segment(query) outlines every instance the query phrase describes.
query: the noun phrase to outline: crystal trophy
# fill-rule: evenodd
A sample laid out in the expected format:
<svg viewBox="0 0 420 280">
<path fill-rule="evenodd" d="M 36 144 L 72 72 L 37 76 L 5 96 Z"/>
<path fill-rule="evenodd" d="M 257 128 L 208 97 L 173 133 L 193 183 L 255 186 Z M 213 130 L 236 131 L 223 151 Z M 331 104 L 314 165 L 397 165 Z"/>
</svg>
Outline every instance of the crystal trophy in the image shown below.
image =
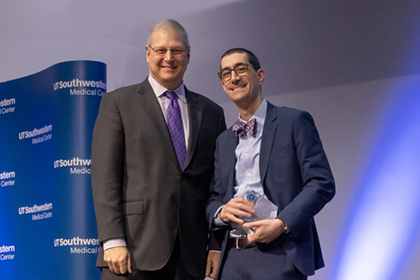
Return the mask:
<svg viewBox="0 0 420 280">
<path fill-rule="evenodd" d="M 243 197 L 248 201 L 254 203 L 253 208 L 256 212 L 249 217 L 251 218 L 241 217 L 244 221 L 246 223 L 252 222 L 265 219 L 276 219 L 278 207 L 273 203 L 264 195 L 259 194 L 247 186 L 244 189 L 240 187 L 234 197 Z M 235 223 L 234 228 L 238 235 L 239 234 L 244 231 L 251 236 L 253 236 L 254 232 L 251 228 L 246 228 L 239 224 Z"/>
</svg>

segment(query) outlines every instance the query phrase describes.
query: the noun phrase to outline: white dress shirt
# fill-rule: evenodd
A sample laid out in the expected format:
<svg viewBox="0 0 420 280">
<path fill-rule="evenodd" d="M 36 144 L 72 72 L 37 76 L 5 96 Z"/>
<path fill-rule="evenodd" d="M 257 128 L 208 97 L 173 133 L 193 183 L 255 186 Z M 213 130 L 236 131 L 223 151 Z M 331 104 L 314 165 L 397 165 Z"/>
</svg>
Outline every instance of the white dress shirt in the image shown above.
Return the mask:
<svg viewBox="0 0 420 280">
<path fill-rule="evenodd" d="M 189 123 L 188 106 L 185 91 L 184 83 L 182 82 L 180 86 L 176 89 L 171 91 L 175 92 L 178 96 L 178 104 L 180 108 L 183 125 L 186 145 L 186 149 L 188 149 L 189 131 Z M 167 123 L 167 110 L 170 100 L 163 94 L 169 90 L 161 85 L 149 74 L 148 80 L 154 92 L 161 107 L 164 117 Z"/>
</svg>

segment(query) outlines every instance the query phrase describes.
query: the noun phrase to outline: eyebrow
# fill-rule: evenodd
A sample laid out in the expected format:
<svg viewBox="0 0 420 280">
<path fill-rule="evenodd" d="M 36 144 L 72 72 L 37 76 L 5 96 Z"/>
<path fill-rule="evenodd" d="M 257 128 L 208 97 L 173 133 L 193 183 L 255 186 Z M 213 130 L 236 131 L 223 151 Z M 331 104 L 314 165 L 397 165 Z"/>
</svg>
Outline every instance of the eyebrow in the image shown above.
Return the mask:
<svg viewBox="0 0 420 280">
<path fill-rule="evenodd" d="M 231 70 L 240 65 L 247 65 L 247 63 L 243 62 L 240 62 L 236 63 L 233 67 L 233 68 L 226 67 L 221 69 L 221 71 L 227 70 Z"/>
</svg>

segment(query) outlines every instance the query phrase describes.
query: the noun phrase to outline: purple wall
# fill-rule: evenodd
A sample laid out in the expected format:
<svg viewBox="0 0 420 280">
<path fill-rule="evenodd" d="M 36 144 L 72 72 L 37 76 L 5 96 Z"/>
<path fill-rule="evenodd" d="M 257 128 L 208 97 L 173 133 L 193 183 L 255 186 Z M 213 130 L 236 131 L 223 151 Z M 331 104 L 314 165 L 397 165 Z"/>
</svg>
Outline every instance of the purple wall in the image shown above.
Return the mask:
<svg viewBox="0 0 420 280">
<path fill-rule="evenodd" d="M 258 56 L 267 74 L 263 95 L 274 104 L 294 107 L 308 111 L 314 116 L 337 182 L 337 195 L 316 218 L 327 266 L 310 279 L 415 280 L 420 273 L 420 228 L 409 226 L 418 213 L 418 209 L 405 207 L 409 202 L 398 195 L 414 192 L 419 186 L 413 181 L 404 180 L 413 176 L 412 161 L 393 158 L 407 150 L 417 151 L 418 147 L 404 138 L 389 138 L 389 135 L 410 135 L 408 139 L 420 139 L 417 129 L 390 130 L 390 127 L 405 127 L 410 120 L 420 122 L 420 118 L 409 105 L 420 103 L 420 47 L 419 26 L 420 2 L 412 0 L 392 1 L 369 0 L 319 1 L 287 1 L 271 0 L 249 1 L 210 1 L 206 2 L 187 0 L 140 4 L 144 1 L 45 1 L 41 4 L 26 0 L 18 2 L 4 3 L 0 12 L 0 50 L 4 53 L 0 57 L 0 82 L 32 74 L 61 61 L 72 60 L 97 60 L 107 63 L 108 90 L 142 81 L 148 74 L 144 48 L 149 28 L 155 21 L 170 17 L 179 20 L 188 31 L 192 47 L 191 60 L 185 81 L 189 88 L 204 94 L 221 104 L 225 108 L 228 125 L 236 119 L 235 107 L 224 93 L 217 77 L 220 55 L 229 48 L 239 46 L 251 49 Z M 383 182 L 387 177 L 399 179 L 391 184 L 400 192 L 393 193 L 376 187 L 370 182 Z M 392 196 L 382 209 L 381 203 L 374 199 L 387 192 Z M 404 166 L 400 174 L 388 171 L 401 170 L 396 166 L 378 164 L 386 161 Z M 358 229 L 376 234 L 360 239 Z M 388 217 L 387 224 L 372 214 L 378 212 Z M 387 146 L 384 138 L 393 140 L 401 145 Z M 375 243 L 381 236 L 390 237 L 384 239 L 381 247 Z M 354 258 L 367 261 L 358 263 L 350 260 L 356 250 Z M 349 271 L 363 271 L 363 276 L 350 274 Z M 407 209 L 403 213 L 386 209 Z M 387 230 L 380 234 L 376 231 L 383 227 Z M 398 118 L 407 112 L 407 118 Z"/>
</svg>

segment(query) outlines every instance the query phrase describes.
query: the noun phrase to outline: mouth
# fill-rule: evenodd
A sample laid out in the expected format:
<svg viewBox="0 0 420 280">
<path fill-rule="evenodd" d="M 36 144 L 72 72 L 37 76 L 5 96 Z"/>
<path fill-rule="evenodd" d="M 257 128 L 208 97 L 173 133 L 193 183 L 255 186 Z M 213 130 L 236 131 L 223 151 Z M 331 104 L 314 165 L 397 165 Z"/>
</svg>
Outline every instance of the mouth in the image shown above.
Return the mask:
<svg viewBox="0 0 420 280">
<path fill-rule="evenodd" d="M 229 88 L 229 90 L 234 91 L 239 91 L 245 88 L 245 85 L 241 85 L 243 86 L 238 86 Z"/>
<path fill-rule="evenodd" d="M 177 66 L 161 66 L 161 68 L 166 69 L 173 70 L 177 68 Z"/>
<path fill-rule="evenodd" d="M 231 83 L 227 84 L 227 88 L 231 91 L 236 92 L 234 91 L 239 91 L 245 89 L 247 87 L 248 83 L 241 79 L 239 80 L 234 80 L 229 82 Z"/>
</svg>

